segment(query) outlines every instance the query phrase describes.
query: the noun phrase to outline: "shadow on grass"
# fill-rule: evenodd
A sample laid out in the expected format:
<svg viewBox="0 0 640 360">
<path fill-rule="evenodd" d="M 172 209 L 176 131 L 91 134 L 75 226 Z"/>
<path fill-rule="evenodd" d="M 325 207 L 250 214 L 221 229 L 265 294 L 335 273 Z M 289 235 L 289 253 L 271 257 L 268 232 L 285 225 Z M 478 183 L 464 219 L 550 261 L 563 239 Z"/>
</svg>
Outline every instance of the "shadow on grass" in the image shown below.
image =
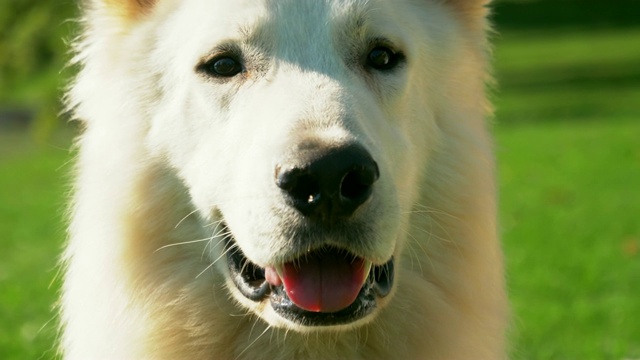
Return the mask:
<svg viewBox="0 0 640 360">
<path fill-rule="evenodd" d="M 493 19 L 500 29 L 535 30 L 535 29 L 546 30 L 553 28 L 616 28 L 635 27 L 639 26 L 640 0 L 618 0 L 610 1 L 588 0 L 552 0 L 512 1 L 504 0 L 495 2 L 493 9 Z"/>
<path fill-rule="evenodd" d="M 620 63 L 613 67 L 609 64 L 593 65 L 578 65 L 563 67 L 548 68 L 541 71 L 523 71 L 521 72 L 513 71 L 500 77 L 500 82 L 504 88 L 511 90 L 518 90 L 541 91 L 552 89 L 566 88 L 569 90 L 574 88 L 584 90 L 590 89 L 597 90 L 628 88 L 633 88 L 640 89 L 640 67 L 635 63 L 627 63 L 629 64 Z"/>
<path fill-rule="evenodd" d="M 630 62 L 614 64 L 576 65 L 561 67 L 544 68 L 536 71 L 511 71 L 500 76 L 496 103 L 498 120 L 502 124 L 512 124 L 566 121 L 580 123 L 587 121 L 636 121 L 640 115 L 640 106 L 637 101 L 640 97 L 640 68 Z"/>
</svg>

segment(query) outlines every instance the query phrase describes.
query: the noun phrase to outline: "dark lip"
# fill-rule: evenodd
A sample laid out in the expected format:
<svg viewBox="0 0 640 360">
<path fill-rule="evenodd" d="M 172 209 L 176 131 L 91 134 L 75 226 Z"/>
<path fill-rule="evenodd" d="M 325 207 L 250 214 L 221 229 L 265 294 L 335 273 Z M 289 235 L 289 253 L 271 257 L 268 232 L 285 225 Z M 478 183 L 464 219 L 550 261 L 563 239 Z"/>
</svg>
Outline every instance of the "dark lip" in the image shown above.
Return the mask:
<svg viewBox="0 0 640 360">
<path fill-rule="evenodd" d="M 373 312 L 377 306 L 377 300 L 387 296 L 391 292 L 394 281 L 394 262 L 393 258 L 383 265 L 373 266 L 355 301 L 348 307 L 336 312 L 328 313 L 307 311 L 298 307 L 291 301 L 282 285 L 276 287 L 266 282 L 264 269 L 248 260 L 231 235 L 225 239 L 225 249 L 228 267 L 232 281 L 243 296 L 252 301 L 259 302 L 268 298 L 274 311 L 287 320 L 303 326 L 332 326 L 349 324 L 365 317 Z"/>
</svg>

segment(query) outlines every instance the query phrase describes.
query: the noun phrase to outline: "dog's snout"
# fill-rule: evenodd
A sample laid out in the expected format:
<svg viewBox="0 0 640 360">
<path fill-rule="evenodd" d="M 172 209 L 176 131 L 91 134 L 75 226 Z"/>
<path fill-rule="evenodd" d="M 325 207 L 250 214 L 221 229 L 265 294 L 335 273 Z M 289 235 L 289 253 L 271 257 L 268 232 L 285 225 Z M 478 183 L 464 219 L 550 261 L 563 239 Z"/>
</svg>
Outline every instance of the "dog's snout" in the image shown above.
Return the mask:
<svg viewBox="0 0 640 360">
<path fill-rule="evenodd" d="M 351 144 L 342 147 L 308 151 L 308 153 L 297 156 L 298 160 L 288 164 L 279 164 L 276 168 L 275 178 L 277 186 L 283 190 L 291 204 L 305 216 L 326 222 L 330 222 L 350 217 L 353 213 L 371 197 L 374 183 L 379 179 L 379 170 L 376 163 L 367 150 L 356 144 Z"/>
</svg>

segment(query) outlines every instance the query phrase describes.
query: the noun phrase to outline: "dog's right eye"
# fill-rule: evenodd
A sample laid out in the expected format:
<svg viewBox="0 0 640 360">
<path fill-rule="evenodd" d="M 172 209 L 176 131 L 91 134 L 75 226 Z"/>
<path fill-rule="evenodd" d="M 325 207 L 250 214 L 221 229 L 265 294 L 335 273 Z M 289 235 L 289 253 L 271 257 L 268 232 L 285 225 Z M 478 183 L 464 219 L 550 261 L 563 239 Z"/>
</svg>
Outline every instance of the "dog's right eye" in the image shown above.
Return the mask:
<svg viewBox="0 0 640 360">
<path fill-rule="evenodd" d="M 404 59 L 402 53 L 396 52 L 385 46 L 376 46 L 371 50 L 367 56 L 366 62 L 367 66 L 371 68 L 376 70 L 383 71 L 391 70 L 398 66 L 400 62 Z"/>
<path fill-rule="evenodd" d="M 210 76 L 217 77 L 232 77 L 242 72 L 243 68 L 242 64 L 235 58 L 227 55 L 216 57 L 206 62 L 198 67 L 198 70 Z"/>
</svg>

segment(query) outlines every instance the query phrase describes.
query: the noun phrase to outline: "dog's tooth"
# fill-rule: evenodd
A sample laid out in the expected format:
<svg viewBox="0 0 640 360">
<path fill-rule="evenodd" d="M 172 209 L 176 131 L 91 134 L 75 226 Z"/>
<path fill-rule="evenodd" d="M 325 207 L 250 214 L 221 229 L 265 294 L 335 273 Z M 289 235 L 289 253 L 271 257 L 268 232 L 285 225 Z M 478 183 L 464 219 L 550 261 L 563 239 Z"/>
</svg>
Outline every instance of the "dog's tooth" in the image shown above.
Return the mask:
<svg viewBox="0 0 640 360">
<path fill-rule="evenodd" d="M 281 270 L 278 270 L 278 267 L 268 267 L 266 268 L 265 269 L 265 278 L 269 284 L 270 284 L 277 287 L 282 285 L 282 279 Z"/>
<path fill-rule="evenodd" d="M 364 283 L 368 277 L 371 271 L 373 265 L 371 261 L 367 260 L 365 260 L 364 267 L 365 267 L 365 271 L 363 273 L 363 278 L 361 282 Z"/>
</svg>

